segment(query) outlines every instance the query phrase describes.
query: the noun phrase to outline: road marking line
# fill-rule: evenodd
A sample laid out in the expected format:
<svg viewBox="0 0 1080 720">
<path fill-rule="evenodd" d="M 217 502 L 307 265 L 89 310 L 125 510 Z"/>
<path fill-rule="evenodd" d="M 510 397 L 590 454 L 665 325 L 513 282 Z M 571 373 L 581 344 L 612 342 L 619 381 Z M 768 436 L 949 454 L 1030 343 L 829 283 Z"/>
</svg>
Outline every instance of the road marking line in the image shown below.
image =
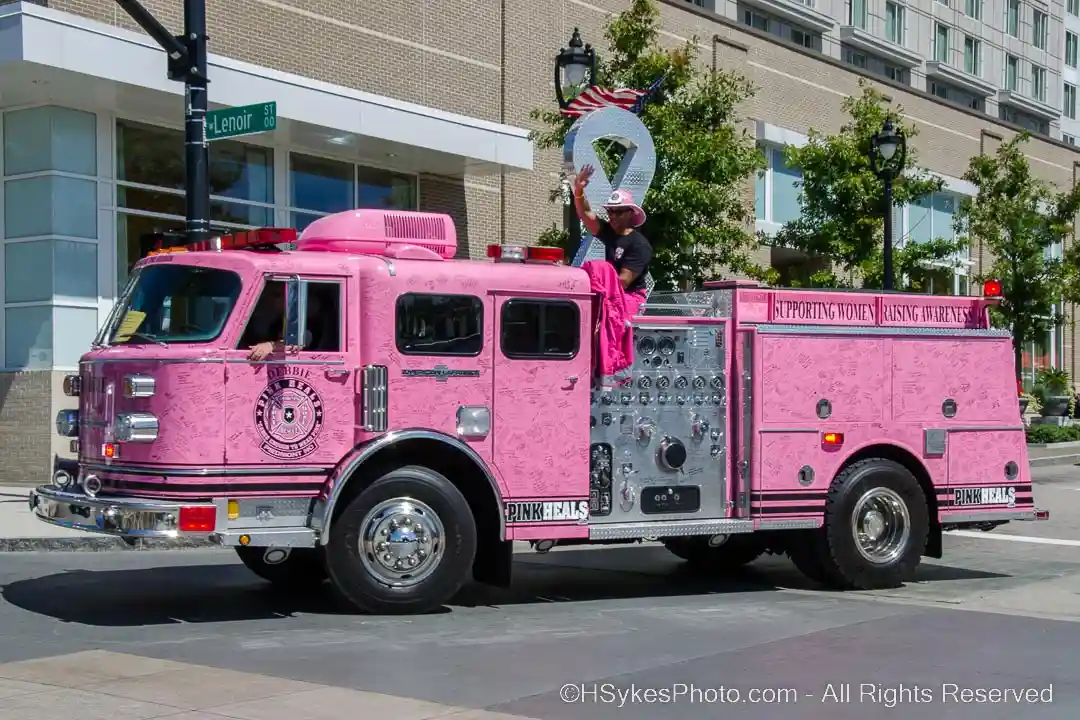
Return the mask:
<svg viewBox="0 0 1080 720">
<path fill-rule="evenodd" d="M 1047 538 L 1028 536 L 996 534 L 978 531 L 956 530 L 945 532 L 946 536 L 955 536 L 984 539 L 991 539 L 1025 543 L 1055 545 L 1061 546 L 1080 547 L 1080 540 L 1073 540 L 1053 538 Z"/>
</svg>

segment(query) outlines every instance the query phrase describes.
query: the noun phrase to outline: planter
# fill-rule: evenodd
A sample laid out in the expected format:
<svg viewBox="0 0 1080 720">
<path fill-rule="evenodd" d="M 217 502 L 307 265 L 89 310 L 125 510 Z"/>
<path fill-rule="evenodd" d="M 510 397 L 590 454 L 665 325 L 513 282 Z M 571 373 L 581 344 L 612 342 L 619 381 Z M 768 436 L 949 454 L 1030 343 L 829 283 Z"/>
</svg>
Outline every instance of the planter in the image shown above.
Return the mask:
<svg viewBox="0 0 1080 720">
<path fill-rule="evenodd" d="M 1029 399 L 1022 396 L 1019 400 L 1020 413 L 1022 417 L 1026 413 L 1029 403 Z"/>
<path fill-rule="evenodd" d="M 1070 396 L 1047 396 L 1043 401 L 1043 407 L 1040 415 L 1047 417 L 1064 417 L 1068 416 L 1069 410 Z"/>
</svg>

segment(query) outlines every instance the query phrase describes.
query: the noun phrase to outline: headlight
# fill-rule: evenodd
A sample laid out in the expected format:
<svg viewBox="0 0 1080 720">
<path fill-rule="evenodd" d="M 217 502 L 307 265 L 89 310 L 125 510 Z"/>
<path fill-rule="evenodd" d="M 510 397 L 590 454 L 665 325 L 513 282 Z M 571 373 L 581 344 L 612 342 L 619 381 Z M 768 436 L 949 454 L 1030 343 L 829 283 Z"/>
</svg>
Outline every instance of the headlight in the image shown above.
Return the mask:
<svg viewBox="0 0 1080 720">
<path fill-rule="evenodd" d="M 58 412 L 55 422 L 58 434 L 63 437 L 74 437 L 78 435 L 78 422 L 79 414 L 77 410 L 67 409 Z"/>
<path fill-rule="evenodd" d="M 81 379 L 79 375 L 68 375 L 64 377 L 63 386 L 63 391 L 65 395 L 72 397 L 78 397 L 81 391 Z"/>
<path fill-rule="evenodd" d="M 128 413 L 117 415 L 115 425 L 115 439 L 119 442 L 152 442 L 158 438 L 158 421 L 155 416 L 144 413 Z"/>
<path fill-rule="evenodd" d="M 156 383 L 154 378 L 147 375 L 127 375 L 123 380 L 123 392 L 126 398 L 141 398 L 150 397 L 154 395 L 156 387 Z"/>
</svg>

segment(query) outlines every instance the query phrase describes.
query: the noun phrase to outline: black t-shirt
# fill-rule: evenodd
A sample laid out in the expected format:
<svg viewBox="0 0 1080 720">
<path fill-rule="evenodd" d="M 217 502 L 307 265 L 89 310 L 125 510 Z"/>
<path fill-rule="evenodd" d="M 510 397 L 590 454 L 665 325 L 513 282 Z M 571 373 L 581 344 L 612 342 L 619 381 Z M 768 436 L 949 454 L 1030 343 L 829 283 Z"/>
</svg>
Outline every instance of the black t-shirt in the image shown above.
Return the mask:
<svg viewBox="0 0 1080 720">
<path fill-rule="evenodd" d="M 604 244 L 606 251 L 605 260 L 613 265 L 617 273 L 624 269 L 628 269 L 635 273 L 636 277 L 625 290 L 628 292 L 634 292 L 645 288 L 644 274 L 653 256 L 651 245 L 640 231 L 634 230 L 624 235 L 617 234 L 608 223 L 601 221 L 601 226 L 599 232 L 596 236 Z"/>
</svg>

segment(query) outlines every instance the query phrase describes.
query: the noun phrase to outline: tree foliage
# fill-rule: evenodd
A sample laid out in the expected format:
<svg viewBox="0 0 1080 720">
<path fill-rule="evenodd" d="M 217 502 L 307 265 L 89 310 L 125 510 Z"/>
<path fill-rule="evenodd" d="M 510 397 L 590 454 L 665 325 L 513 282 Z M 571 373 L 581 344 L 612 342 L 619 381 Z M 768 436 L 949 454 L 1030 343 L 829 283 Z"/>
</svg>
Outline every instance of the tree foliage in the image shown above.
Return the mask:
<svg viewBox="0 0 1080 720">
<path fill-rule="evenodd" d="M 994 155 L 973 156 L 964 178 L 978 187 L 977 196 L 961 201 L 957 222 L 967 224 L 972 238 L 980 238 L 994 260 L 978 280 L 996 279 L 1002 283 L 1003 302 L 994 310 L 995 320 L 1012 329 L 1017 375 L 1021 373 L 1021 349 L 1060 321 L 1060 303 L 1069 289 L 1067 281 L 1076 274 L 1051 249 L 1073 231 L 1074 220 L 1080 206 L 1080 186 L 1061 193 L 1033 175 L 1022 147 L 1030 138 L 1026 132 L 1000 145 Z"/>
<path fill-rule="evenodd" d="M 843 287 L 860 280 L 863 287 L 882 288 L 885 203 L 884 181 L 875 173 L 870 157 L 872 137 L 880 131 L 888 118 L 907 139 L 907 151 L 903 166 L 893 180 L 893 202 L 896 207 L 926 199 L 943 188 L 943 181 L 919 169 L 913 141 L 918 128 L 904 122 L 903 107 L 891 107 L 883 94 L 864 81 L 860 81 L 861 95 L 847 97 L 841 105 L 850 118 L 835 136 L 811 130 L 808 143 L 802 147 L 788 146 L 784 151 L 786 165 L 802 172 L 802 179 L 795 184 L 800 188 L 801 216 L 784 225 L 769 242 L 831 261 L 833 265 L 813 274 L 808 284 L 818 287 Z M 929 242 L 903 243 L 897 222 L 893 227 L 893 271 L 895 289 L 923 290 L 921 269 L 928 262 L 949 263 L 964 246 L 964 240 L 933 239 Z"/>
<path fill-rule="evenodd" d="M 640 116 L 655 142 L 658 160 L 652 185 L 641 204 L 649 217 L 643 229 L 656 253 L 650 269 L 659 289 L 671 289 L 687 283 L 698 283 L 719 268 L 743 274 L 760 274 L 748 258 L 758 242 L 749 227 L 754 215 L 747 191 L 748 177 L 765 166 L 763 156 L 736 114 L 737 107 L 756 92 L 750 82 L 732 71 L 710 71 L 699 65 L 695 40 L 671 51 L 659 46 L 659 11 L 655 0 L 633 0 L 629 8 L 608 22 L 605 34 L 609 50 L 597 60 L 597 84 L 604 87 L 645 89 L 666 73 L 664 81 Z M 534 110 L 531 116 L 549 127 L 532 135 L 539 148 L 561 148 L 573 120 L 553 111 Z M 623 148 L 613 143 L 597 149 L 608 177 L 613 177 Z M 541 244 L 567 246 L 566 232 L 552 228 L 541 237 Z M 560 196 L 558 189 L 551 194 L 553 200 Z"/>
</svg>

